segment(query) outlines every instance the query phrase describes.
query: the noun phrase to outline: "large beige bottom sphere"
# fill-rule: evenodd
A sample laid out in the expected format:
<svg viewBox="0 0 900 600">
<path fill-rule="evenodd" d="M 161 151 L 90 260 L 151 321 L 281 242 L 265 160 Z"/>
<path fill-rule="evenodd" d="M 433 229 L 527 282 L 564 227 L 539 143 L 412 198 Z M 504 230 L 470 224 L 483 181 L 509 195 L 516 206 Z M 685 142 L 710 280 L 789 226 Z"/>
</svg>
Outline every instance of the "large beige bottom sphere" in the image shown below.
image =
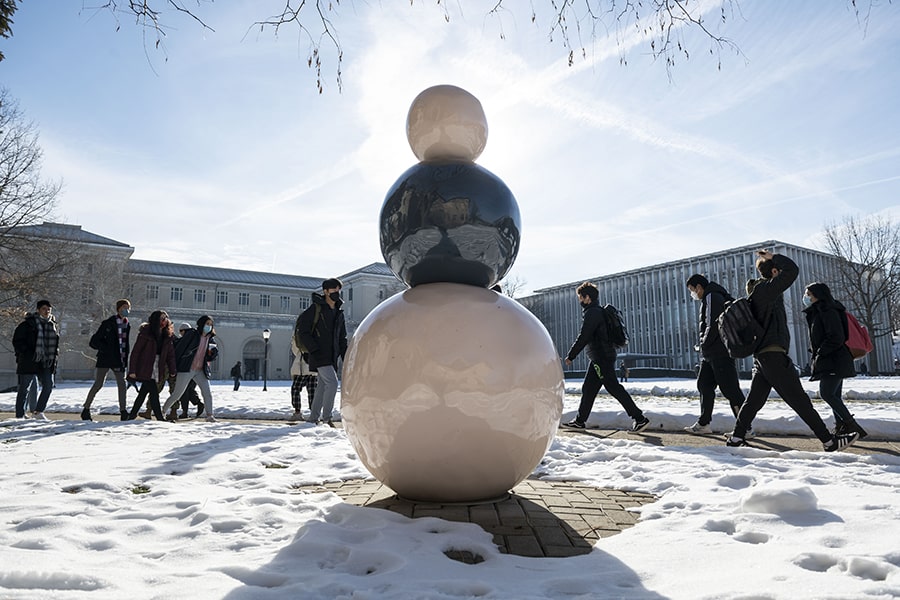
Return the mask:
<svg viewBox="0 0 900 600">
<path fill-rule="evenodd" d="M 461 502 L 485 500 L 502 495 L 530 474 L 540 461 L 552 441 L 561 416 L 564 385 L 560 359 L 544 326 L 516 301 L 486 289 L 461 284 L 435 283 L 417 286 L 382 303 L 361 323 L 351 340 L 343 367 L 341 410 L 347 435 L 365 466 L 380 481 L 404 498 L 428 501 Z"/>
</svg>

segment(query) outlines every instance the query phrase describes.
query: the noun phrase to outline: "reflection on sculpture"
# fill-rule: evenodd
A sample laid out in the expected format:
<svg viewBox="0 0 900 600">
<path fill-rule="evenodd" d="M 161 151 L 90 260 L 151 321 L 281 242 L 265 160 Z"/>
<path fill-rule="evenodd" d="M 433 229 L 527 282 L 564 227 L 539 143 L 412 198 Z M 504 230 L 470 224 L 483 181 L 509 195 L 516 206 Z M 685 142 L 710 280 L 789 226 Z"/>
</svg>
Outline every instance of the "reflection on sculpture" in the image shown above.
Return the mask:
<svg viewBox="0 0 900 600">
<path fill-rule="evenodd" d="M 373 475 L 400 495 L 411 499 L 448 502 L 475 502 L 494 498 L 507 492 L 534 469 L 552 441 L 561 415 L 564 387 L 558 354 L 544 326 L 516 301 L 487 289 L 508 274 L 519 249 L 521 227 L 518 206 L 510 190 L 497 176 L 474 163 L 486 144 L 487 124 L 479 100 L 456 86 L 442 85 L 425 90 L 412 102 L 407 121 L 408 142 L 421 162 L 407 170 L 388 191 L 380 216 L 381 251 L 394 274 L 412 288 L 376 307 L 359 326 L 350 343 L 344 366 L 341 409 L 347 434 L 363 463 Z"/>
</svg>

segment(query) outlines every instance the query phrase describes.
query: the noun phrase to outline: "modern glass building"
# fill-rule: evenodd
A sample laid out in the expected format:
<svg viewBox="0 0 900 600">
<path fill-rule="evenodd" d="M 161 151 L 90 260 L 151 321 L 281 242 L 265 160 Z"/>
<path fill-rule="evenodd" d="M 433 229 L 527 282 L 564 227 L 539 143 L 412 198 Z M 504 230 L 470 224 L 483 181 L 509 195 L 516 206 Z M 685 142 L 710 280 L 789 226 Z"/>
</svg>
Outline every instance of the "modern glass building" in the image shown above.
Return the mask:
<svg viewBox="0 0 900 600">
<path fill-rule="evenodd" d="M 763 242 L 609 275 L 595 277 L 539 290 L 520 301 L 545 324 L 561 356 L 565 355 L 580 331 L 583 316 L 574 290 L 584 281 L 592 281 L 598 286 L 600 304 L 612 304 L 623 313 L 630 341 L 619 357 L 630 367 L 651 367 L 693 372 L 701 357 L 694 348 L 699 338 L 698 318 L 700 303 L 691 298 L 685 282 L 693 273 L 700 273 L 723 286 L 735 297 L 745 295 L 747 279 L 759 277 L 755 269 L 756 251 L 763 248 L 788 256 L 798 264 L 800 271 L 798 280 L 785 295 L 785 305 L 791 332 L 790 356 L 801 369 L 809 362 L 808 333 L 801 300 L 806 284 L 816 281 L 825 282 L 850 312 L 856 312 L 853 299 L 842 292 L 843 286 L 836 279 L 836 259 L 830 254 L 771 240 Z M 869 372 L 893 372 L 890 335 L 874 340 L 878 348 L 879 366 L 868 364 Z M 572 371 L 585 371 L 589 361 L 584 351 L 573 364 Z M 739 370 L 749 373 L 753 359 L 739 360 Z M 890 323 L 885 305 L 882 323 Z"/>
</svg>

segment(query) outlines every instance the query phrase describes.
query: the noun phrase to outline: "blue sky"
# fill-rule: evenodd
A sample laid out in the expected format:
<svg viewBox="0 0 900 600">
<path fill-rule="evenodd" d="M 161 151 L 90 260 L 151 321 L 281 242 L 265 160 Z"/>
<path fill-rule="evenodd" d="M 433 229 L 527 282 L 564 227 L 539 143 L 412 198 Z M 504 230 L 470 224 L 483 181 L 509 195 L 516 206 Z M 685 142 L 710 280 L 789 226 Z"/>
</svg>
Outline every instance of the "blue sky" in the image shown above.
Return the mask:
<svg viewBox="0 0 900 600">
<path fill-rule="evenodd" d="M 344 273 L 381 259 L 377 220 L 386 190 L 416 160 L 405 139 L 405 115 L 414 96 L 431 85 L 446 83 L 463 87 L 482 100 L 490 130 L 486 149 L 477 162 L 502 178 L 518 198 L 523 228 L 521 251 L 512 272 L 531 290 L 774 238 L 819 249 L 822 227 L 849 214 L 882 213 L 900 218 L 900 8 L 894 3 L 875 6 L 868 24 L 859 24 L 845 0 L 797 3 L 774 0 L 743 0 L 720 30 L 739 45 L 743 55 L 723 51 L 721 70 L 703 38 L 688 36 L 692 58 L 678 61 L 669 79 L 664 64 L 652 60 L 640 38 L 597 35 L 584 58 L 567 67 L 565 48 L 547 40 L 547 18 L 531 24 L 528 11 L 504 14 L 502 28 L 472 1 L 451 3 L 449 25 L 431 2 L 343 3 L 335 20 L 344 48 L 343 93 L 336 89 L 332 56 L 326 54 L 324 94 L 317 94 L 304 40 L 289 26 L 277 35 L 252 29 L 252 22 L 280 11 L 283 1 L 201 3 L 199 11 L 216 32 L 172 14 L 163 17 L 170 29 L 161 51 L 129 20 L 87 9 L 79 2 L 23 2 L 14 18 L 13 38 L 1 41 L 0 81 L 39 128 L 46 177 L 64 180 L 57 219 L 133 245 L 136 258 L 320 276 Z"/>
</svg>

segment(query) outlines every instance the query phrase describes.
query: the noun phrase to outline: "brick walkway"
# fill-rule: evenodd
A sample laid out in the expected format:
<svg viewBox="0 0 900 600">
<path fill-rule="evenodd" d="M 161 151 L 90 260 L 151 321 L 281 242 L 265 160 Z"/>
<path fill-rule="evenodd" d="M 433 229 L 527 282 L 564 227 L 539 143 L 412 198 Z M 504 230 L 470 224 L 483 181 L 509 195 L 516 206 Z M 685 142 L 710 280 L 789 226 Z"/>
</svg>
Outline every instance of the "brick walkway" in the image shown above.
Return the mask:
<svg viewBox="0 0 900 600">
<path fill-rule="evenodd" d="M 476 523 L 493 536 L 493 540 L 501 552 L 531 557 L 564 557 L 587 554 L 599 538 L 611 536 L 634 524 L 638 517 L 627 509 L 652 502 L 656 499 L 650 494 L 592 487 L 576 482 L 555 482 L 527 479 L 515 487 L 507 498 L 501 501 L 479 504 L 440 504 L 415 502 L 398 498 L 393 491 L 376 481 L 354 480 L 300 488 L 305 490 L 334 492 L 350 504 L 390 510 L 411 518 L 431 516 L 453 521 Z M 467 551 L 449 551 L 447 556 L 468 563 L 481 562 L 482 558 Z"/>
</svg>

